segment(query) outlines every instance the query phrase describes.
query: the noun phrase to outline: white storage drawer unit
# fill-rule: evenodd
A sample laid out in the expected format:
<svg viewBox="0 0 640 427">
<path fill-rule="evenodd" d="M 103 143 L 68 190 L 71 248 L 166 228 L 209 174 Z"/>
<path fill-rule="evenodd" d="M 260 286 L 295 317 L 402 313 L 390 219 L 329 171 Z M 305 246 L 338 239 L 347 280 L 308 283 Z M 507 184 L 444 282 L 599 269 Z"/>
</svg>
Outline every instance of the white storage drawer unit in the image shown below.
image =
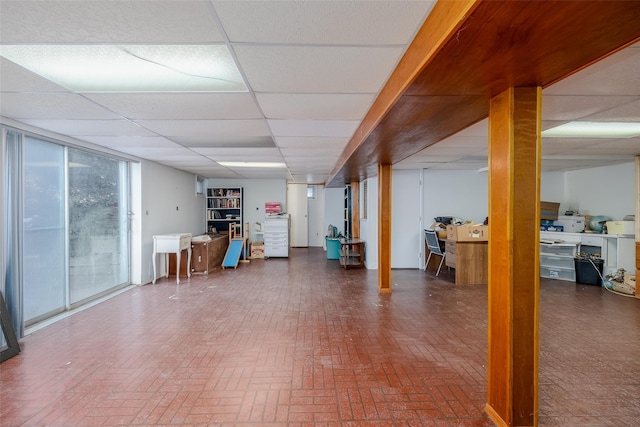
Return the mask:
<svg viewBox="0 0 640 427">
<path fill-rule="evenodd" d="M 283 216 L 266 217 L 263 222 L 264 240 L 264 254 L 265 258 L 272 257 L 288 257 L 289 241 L 289 215 Z"/>
<path fill-rule="evenodd" d="M 548 278 L 572 281 L 576 280 L 575 264 L 574 259 L 578 245 L 577 243 L 556 243 L 552 244 L 546 243 L 540 243 L 540 276 Z"/>
</svg>

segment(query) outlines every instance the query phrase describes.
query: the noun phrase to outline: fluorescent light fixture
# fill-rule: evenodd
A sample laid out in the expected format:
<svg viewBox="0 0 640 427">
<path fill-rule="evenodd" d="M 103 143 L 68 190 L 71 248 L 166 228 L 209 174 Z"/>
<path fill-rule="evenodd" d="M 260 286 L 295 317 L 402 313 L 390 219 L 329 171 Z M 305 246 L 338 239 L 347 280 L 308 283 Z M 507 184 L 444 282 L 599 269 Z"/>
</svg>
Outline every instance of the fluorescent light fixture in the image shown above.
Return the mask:
<svg viewBox="0 0 640 427">
<path fill-rule="evenodd" d="M 579 137 L 586 138 L 628 138 L 640 136 L 640 123 L 632 122 L 570 122 L 541 132 L 543 137 L 554 137 L 575 138 Z"/>
<path fill-rule="evenodd" d="M 0 45 L 0 56 L 5 58 L 59 85 L 76 92 L 165 92 L 182 91 L 205 92 L 247 92 L 247 87 L 227 47 L 222 45 Z"/>
<path fill-rule="evenodd" d="M 242 167 L 263 168 L 284 168 L 286 167 L 285 163 L 269 162 L 217 162 L 219 165 L 227 167 Z"/>
<path fill-rule="evenodd" d="M 476 171 L 479 172 L 486 172 L 488 171 L 488 167 L 483 167 L 481 168 L 480 168 Z"/>
</svg>

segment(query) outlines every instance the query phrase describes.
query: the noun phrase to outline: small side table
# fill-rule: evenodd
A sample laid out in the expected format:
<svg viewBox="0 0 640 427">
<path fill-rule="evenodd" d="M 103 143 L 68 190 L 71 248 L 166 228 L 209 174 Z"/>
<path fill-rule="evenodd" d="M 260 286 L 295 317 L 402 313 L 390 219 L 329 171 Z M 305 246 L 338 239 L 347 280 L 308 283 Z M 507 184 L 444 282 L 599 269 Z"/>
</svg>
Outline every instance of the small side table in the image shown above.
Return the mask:
<svg viewBox="0 0 640 427">
<path fill-rule="evenodd" d="M 168 253 L 176 253 L 176 264 L 177 266 L 176 283 L 179 284 L 179 269 L 182 250 L 187 250 L 188 257 L 187 260 L 187 266 L 191 266 L 191 256 L 192 252 L 191 247 L 191 243 L 192 233 L 184 233 L 180 234 L 154 235 L 152 266 L 153 264 L 153 279 L 152 283 L 155 284 L 156 280 L 156 255 L 159 253 L 165 253 L 165 262 L 166 276 L 168 276 Z M 191 277 L 191 269 L 187 267 L 187 276 Z"/>
<path fill-rule="evenodd" d="M 349 266 L 356 267 L 364 267 L 364 260 L 365 242 L 358 239 L 343 238 L 339 239 L 340 247 L 340 264 L 347 270 Z"/>
</svg>

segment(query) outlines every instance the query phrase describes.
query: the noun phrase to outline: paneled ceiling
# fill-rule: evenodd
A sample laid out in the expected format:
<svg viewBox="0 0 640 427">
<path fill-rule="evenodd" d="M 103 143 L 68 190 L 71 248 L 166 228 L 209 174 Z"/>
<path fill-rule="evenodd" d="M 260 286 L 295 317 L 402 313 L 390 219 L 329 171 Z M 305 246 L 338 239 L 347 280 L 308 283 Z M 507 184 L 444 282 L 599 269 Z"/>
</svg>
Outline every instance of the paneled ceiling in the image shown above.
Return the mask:
<svg viewBox="0 0 640 427">
<path fill-rule="evenodd" d="M 94 91 L 69 89 L 4 57 L 0 57 L 0 114 L 5 124 L 44 130 L 210 178 L 281 178 L 300 183 L 327 183 L 349 142 L 436 2 L 430 1 L 0 1 L 0 56 L 16 45 L 57 46 L 212 46 L 226 49 L 239 71 L 242 89 L 222 91 L 200 90 L 166 91 Z M 573 120 L 623 121 L 640 122 L 640 43 L 623 50 L 543 90 L 543 126 L 547 128 Z M 631 161 L 640 151 L 640 137 L 621 139 L 543 138 L 543 169 L 549 171 L 571 170 Z M 395 164 L 394 168 L 478 169 L 487 166 L 487 124 L 484 120 Z M 287 167 L 275 169 L 222 166 L 223 161 L 246 162 L 283 162 Z M 156 66 L 168 67 L 159 60 Z"/>
</svg>

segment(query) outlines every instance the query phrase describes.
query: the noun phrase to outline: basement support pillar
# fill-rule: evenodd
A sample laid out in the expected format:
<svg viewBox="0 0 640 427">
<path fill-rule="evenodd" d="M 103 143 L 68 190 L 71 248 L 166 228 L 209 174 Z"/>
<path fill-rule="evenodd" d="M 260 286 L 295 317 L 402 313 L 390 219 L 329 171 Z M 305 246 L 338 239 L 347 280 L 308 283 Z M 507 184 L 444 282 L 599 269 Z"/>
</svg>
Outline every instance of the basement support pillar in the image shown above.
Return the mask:
<svg viewBox="0 0 640 427">
<path fill-rule="evenodd" d="M 488 356 L 488 386 L 486 411 L 498 426 L 538 426 L 538 371 L 539 253 L 541 138 L 541 87 L 519 87 L 507 89 L 490 100 L 489 124 L 489 221 Z"/>
<path fill-rule="evenodd" d="M 378 269 L 378 281 L 379 293 L 392 293 L 391 256 L 391 241 L 392 187 L 392 165 L 378 165 Z"/>
</svg>

